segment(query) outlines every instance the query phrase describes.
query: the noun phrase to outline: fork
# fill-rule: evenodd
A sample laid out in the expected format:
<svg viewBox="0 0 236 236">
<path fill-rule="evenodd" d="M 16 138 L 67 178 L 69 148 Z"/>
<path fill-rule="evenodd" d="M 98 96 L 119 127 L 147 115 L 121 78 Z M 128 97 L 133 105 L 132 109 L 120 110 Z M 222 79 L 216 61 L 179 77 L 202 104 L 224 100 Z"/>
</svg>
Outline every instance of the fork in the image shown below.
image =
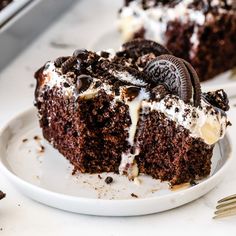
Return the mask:
<svg viewBox="0 0 236 236">
<path fill-rule="evenodd" d="M 236 194 L 232 194 L 234 195 L 231 195 L 221 199 L 217 202 L 219 204 L 216 207 L 216 211 L 214 212 L 215 216 L 214 215 L 213 219 L 216 219 L 229 216 L 236 215 Z"/>
</svg>

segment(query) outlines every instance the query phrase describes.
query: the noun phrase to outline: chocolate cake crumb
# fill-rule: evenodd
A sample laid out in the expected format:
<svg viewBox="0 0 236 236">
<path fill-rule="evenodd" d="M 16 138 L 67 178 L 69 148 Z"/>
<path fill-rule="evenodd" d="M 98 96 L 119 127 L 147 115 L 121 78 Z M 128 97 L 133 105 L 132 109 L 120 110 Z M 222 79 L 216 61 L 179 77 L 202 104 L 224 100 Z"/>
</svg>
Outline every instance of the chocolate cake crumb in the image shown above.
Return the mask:
<svg viewBox="0 0 236 236">
<path fill-rule="evenodd" d="M 98 178 L 101 179 L 102 179 L 101 175 L 99 173 Z"/>
<path fill-rule="evenodd" d="M 42 153 L 45 151 L 45 147 L 42 145 L 40 145 L 40 149 L 39 152 Z"/>
<path fill-rule="evenodd" d="M 135 198 L 139 198 L 138 197 L 136 194 L 132 193 L 131 192 L 131 196 Z"/>
<path fill-rule="evenodd" d="M 107 176 L 105 180 L 106 184 L 111 184 L 113 182 L 113 178 L 109 176 L 108 177 Z"/>
<path fill-rule="evenodd" d="M 4 193 L 0 190 L 0 200 L 6 197 L 6 194 Z"/>
<path fill-rule="evenodd" d="M 36 135 L 32 138 L 37 141 L 41 139 L 40 138 L 38 135 Z"/>
</svg>

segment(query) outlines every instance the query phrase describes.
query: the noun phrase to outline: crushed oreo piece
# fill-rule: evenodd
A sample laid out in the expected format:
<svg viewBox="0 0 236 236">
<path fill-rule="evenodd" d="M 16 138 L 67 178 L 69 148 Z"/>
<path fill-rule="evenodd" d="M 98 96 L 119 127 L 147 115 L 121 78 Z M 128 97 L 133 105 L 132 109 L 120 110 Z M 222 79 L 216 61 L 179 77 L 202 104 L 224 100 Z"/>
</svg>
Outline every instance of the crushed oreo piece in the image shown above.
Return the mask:
<svg viewBox="0 0 236 236">
<path fill-rule="evenodd" d="M 0 200 L 6 197 L 6 194 L 4 193 L 0 190 Z"/>
<path fill-rule="evenodd" d="M 158 56 L 164 54 L 171 54 L 171 53 L 168 49 L 161 45 L 155 42 L 150 40 L 142 39 L 138 38 L 123 44 L 122 46 L 122 50 L 118 52 L 117 53 L 116 55 L 120 57 L 121 56 L 128 58 L 131 58 L 136 59 L 144 55 L 152 53 L 156 56 Z"/>
<path fill-rule="evenodd" d="M 89 54 L 89 52 L 85 49 L 78 49 L 74 51 L 73 56 L 74 57 L 77 59 L 86 60 L 88 58 Z"/>
<path fill-rule="evenodd" d="M 106 176 L 105 183 L 107 184 L 111 184 L 113 182 L 113 178 L 109 176 L 107 178 Z"/>
<path fill-rule="evenodd" d="M 223 89 L 220 89 L 213 92 L 209 92 L 205 93 L 202 94 L 203 98 L 212 105 L 224 111 L 228 111 L 230 107 L 229 106 L 229 102 L 227 94 L 225 93 Z"/>
<path fill-rule="evenodd" d="M 105 58 L 109 58 L 110 54 L 110 53 L 105 51 L 101 51 L 101 54 L 100 52 L 101 57 Z"/>
<path fill-rule="evenodd" d="M 73 56 L 69 57 L 65 62 L 63 62 L 61 66 L 62 72 L 64 74 L 72 67 L 74 66 L 76 61 L 77 61 L 77 58 Z"/>
<path fill-rule="evenodd" d="M 54 65 L 57 67 L 61 67 L 61 65 L 70 57 L 60 57 L 58 58 L 54 61 Z"/>
<path fill-rule="evenodd" d="M 190 102 L 190 101 L 192 97 L 192 85 L 189 73 L 181 59 L 171 55 L 161 55 L 147 64 L 147 65 L 144 69 L 144 73 L 148 74 L 148 78 L 152 83 L 159 84 L 163 84 L 167 87 L 169 91 L 178 96 L 185 102 Z"/>
<path fill-rule="evenodd" d="M 86 91 L 89 87 L 93 79 L 91 76 L 87 75 L 81 75 L 77 77 L 77 81 L 76 83 L 77 89 L 79 93 Z"/>
<path fill-rule="evenodd" d="M 66 81 L 65 83 L 64 81 L 63 86 L 66 88 L 70 87 L 70 83 L 69 85 Z"/>
</svg>

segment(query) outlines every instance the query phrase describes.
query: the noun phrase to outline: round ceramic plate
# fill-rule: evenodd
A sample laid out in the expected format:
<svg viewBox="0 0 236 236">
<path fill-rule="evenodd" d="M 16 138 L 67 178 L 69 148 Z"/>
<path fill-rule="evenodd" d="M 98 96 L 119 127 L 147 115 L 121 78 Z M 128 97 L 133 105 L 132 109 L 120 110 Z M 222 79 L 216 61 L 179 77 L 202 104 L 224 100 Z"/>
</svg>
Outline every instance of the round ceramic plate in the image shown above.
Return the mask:
<svg viewBox="0 0 236 236">
<path fill-rule="evenodd" d="M 184 204 L 196 199 L 205 194 L 218 184 L 226 172 L 229 165 L 230 159 L 231 149 L 229 140 L 227 136 L 216 145 L 214 150 L 212 166 L 212 171 L 209 177 L 199 182 L 195 186 L 191 186 L 187 183 L 182 185 L 171 188 L 168 182 L 161 182 L 150 177 L 142 175 L 135 181 L 129 181 L 126 177 L 110 173 L 96 174 L 80 174 L 72 175 L 72 167 L 66 159 L 48 144 L 43 140 L 36 113 L 34 107 L 24 112 L 12 119 L 0 133 L 0 168 L 14 185 L 25 195 L 37 201 L 53 207 L 73 212 L 95 215 L 118 216 L 142 215 L 164 211 Z M 107 184 L 104 179 L 108 176 L 112 176 L 113 180 L 112 184 Z"/>
<path fill-rule="evenodd" d="M 220 89 L 224 89 L 227 94 L 232 97 L 236 95 L 236 68 L 233 70 L 231 70 L 221 74 L 210 80 L 202 83 L 202 90 L 207 92 L 208 91 Z M 122 44 L 121 36 L 120 35 L 118 31 L 114 29 L 110 30 L 109 29 L 106 33 L 102 35 L 94 41 L 90 47 L 91 48 L 96 51 L 98 51 L 111 48 L 115 50 L 118 50 Z"/>
</svg>

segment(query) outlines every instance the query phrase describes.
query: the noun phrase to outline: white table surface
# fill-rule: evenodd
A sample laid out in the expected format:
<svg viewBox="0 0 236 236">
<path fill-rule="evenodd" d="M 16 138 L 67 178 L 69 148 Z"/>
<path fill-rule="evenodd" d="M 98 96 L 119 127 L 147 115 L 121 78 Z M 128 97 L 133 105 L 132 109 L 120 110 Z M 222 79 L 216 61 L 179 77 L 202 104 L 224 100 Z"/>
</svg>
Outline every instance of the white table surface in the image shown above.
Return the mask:
<svg viewBox="0 0 236 236">
<path fill-rule="evenodd" d="M 7 197 L 0 202 L 0 236 L 22 235 L 26 236 L 47 235 L 114 235 L 162 235 L 202 235 L 236 235 L 236 216 L 219 220 L 212 220 L 214 209 L 218 199 L 232 193 L 236 193 L 236 158 L 231 168 L 221 183 L 213 190 L 202 198 L 178 208 L 165 212 L 146 216 L 134 217 L 98 217 L 75 214 L 51 208 L 28 199 L 15 189 L 4 176 L 0 172 L 0 189 L 7 193 Z M 12 117 L 22 110 L 32 106 L 35 82 L 33 76 L 34 71 L 47 60 L 63 55 L 71 54 L 75 48 L 86 48 L 91 46 L 96 39 L 95 35 L 103 34 L 112 23 L 106 20 L 109 15 L 115 19 L 116 13 L 116 9 L 111 1 L 103 0 L 87 0 L 77 4 L 57 22 L 54 24 L 26 50 L 9 65 L 0 75 L 0 128 Z M 228 129 L 230 135 L 233 139 L 233 145 L 236 145 L 236 125 Z M 233 124 L 236 113 L 236 108 L 232 108 L 229 114 Z M 105 2 L 108 10 L 106 14 L 103 14 Z M 122 5 L 120 1 L 116 1 L 117 8 Z M 101 25 L 100 27 L 91 27 L 92 24 Z M 91 16 L 90 21 L 85 21 L 89 15 Z M 236 99 L 231 99 L 232 104 L 236 103 Z M 89 9 L 86 11 L 81 11 L 81 9 Z M 235 156 L 235 152 L 233 152 L 233 159 Z"/>
</svg>

